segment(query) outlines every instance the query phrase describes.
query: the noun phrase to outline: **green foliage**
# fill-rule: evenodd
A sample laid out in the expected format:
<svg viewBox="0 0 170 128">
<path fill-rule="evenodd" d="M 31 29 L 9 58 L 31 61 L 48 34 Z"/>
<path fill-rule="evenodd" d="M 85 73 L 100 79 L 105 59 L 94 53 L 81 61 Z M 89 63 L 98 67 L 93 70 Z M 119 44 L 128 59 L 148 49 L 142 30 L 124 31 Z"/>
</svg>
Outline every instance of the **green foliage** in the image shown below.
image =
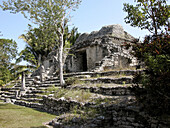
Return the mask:
<svg viewBox="0 0 170 128">
<path fill-rule="evenodd" d="M 54 91 L 54 92 L 59 90 L 60 88 L 54 86 L 56 85 L 51 86 L 53 87 L 46 88 L 48 89 L 46 90 L 51 92 Z"/>
<path fill-rule="evenodd" d="M 169 84 L 170 78 L 170 50 L 169 35 L 163 35 L 163 34 L 156 38 L 154 37 L 150 37 L 150 41 L 145 39 L 144 43 L 140 44 L 137 44 L 133 46 L 134 52 L 135 50 L 134 54 L 139 60 L 143 60 L 145 62 L 146 68 L 145 73 L 136 77 L 136 83 L 139 83 L 139 79 L 140 80 L 147 92 L 148 95 L 144 95 L 146 94 L 146 92 L 141 94 L 142 95 L 137 94 L 140 101 L 144 102 L 145 108 L 147 108 L 148 112 L 155 115 L 155 114 L 158 115 L 166 113 L 170 114 L 169 112 L 170 102 L 170 93 L 169 95 L 170 87 L 170 82 Z"/>
<path fill-rule="evenodd" d="M 4 2 L 3 0 L 3 5 L 0 6 L 3 10 L 11 10 L 11 13 L 16 13 L 20 12 L 27 18 L 33 21 L 33 23 L 40 25 L 38 26 L 43 26 L 43 29 L 48 28 L 50 33 L 51 30 L 52 32 L 54 31 L 56 36 L 55 36 L 54 40 L 57 41 L 58 45 L 58 51 L 59 55 L 58 59 L 59 63 L 60 79 L 60 84 L 63 85 L 64 85 L 63 74 L 63 56 L 64 38 L 64 34 L 69 22 L 70 18 L 70 12 L 75 10 L 81 2 L 81 0 L 40 0 L 11 0 L 13 1 Z"/>
<path fill-rule="evenodd" d="M 159 30 L 163 29 L 161 28 L 168 25 L 168 19 L 170 15 L 170 11 L 169 10 L 170 6 L 166 4 L 166 0 L 137 0 L 137 4 L 135 5 L 136 6 L 125 3 L 124 6 L 124 11 L 128 13 L 128 14 L 125 19 L 125 22 L 129 24 L 134 27 L 138 27 L 142 29 L 146 29 L 150 31 L 152 33 L 157 35 Z"/>
<path fill-rule="evenodd" d="M 0 78 L 1 82 L 0 86 L 3 86 L 1 85 L 5 84 L 11 80 L 14 79 L 14 74 L 11 73 L 13 73 L 12 70 L 13 64 L 11 62 L 13 58 L 14 60 L 17 55 L 17 45 L 15 41 L 8 39 L 0 39 Z"/>
<path fill-rule="evenodd" d="M 169 43 L 170 38 L 168 30 L 163 28 L 168 28 L 169 9 L 169 5 L 166 5 L 166 0 L 138 0 L 136 6 L 125 4 L 124 11 L 128 12 L 128 16 L 125 18 L 127 23 L 129 23 L 133 26 L 137 26 L 143 29 L 147 29 L 154 34 L 145 37 L 144 41 L 140 44 L 136 39 L 133 45 L 129 44 L 126 44 L 127 48 L 132 47 L 132 53 L 139 61 L 144 62 L 145 66 L 145 71 L 141 74 L 137 74 L 134 79 L 135 84 L 137 89 L 134 91 L 136 95 L 138 100 L 142 103 L 144 107 L 150 114 L 155 115 L 169 114 L 170 102 L 170 82 L 169 84 L 170 78 L 170 41 Z M 143 90 L 140 89 L 141 85 L 142 83 Z"/>
<path fill-rule="evenodd" d="M 0 63 L 3 65 L 8 65 L 9 62 L 16 57 L 17 53 L 17 43 L 15 41 L 8 39 L 0 39 Z"/>
<path fill-rule="evenodd" d="M 19 58 L 17 58 L 17 63 L 21 62 L 23 60 L 29 62 L 34 68 L 35 69 L 46 59 L 48 55 L 52 50 L 57 49 L 58 45 L 57 47 L 58 44 L 55 39 L 56 39 L 56 37 L 55 32 L 49 29 L 43 29 L 43 26 L 41 26 L 38 28 L 36 28 L 32 29 L 30 25 L 28 33 L 24 35 L 24 34 L 19 37 L 20 38 L 24 40 L 27 44 L 24 50 L 22 50 L 19 54 Z M 65 51 L 69 51 L 69 48 L 73 45 L 77 38 L 78 38 L 79 34 L 77 30 L 77 28 L 73 27 L 73 29 L 69 30 L 68 26 L 67 28 L 64 35 L 64 43 L 65 41 L 64 47 Z"/>
<path fill-rule="evenodd" d="M 48 55 L 56 45 L 55 36 L 54 31 L 51 30 L 46 28 L 43 28 L 43 26 L 41 26 L 38 28 L 36 28 L 32 29 L 30 25 L 28 33 L 24 35 L 24 34 L 20 36 L 27 44 L 25 49 L 20 52 L 20 56 L 17 60 L 17 62 L 24 60 L 28 62 L 36 67 L 37 67 L 45 60 Z"/>
<path fill-rule="evenodd" d="M 78 80 L 79 82 L 78 78 L 74 77 L 70 77 L 66 79 L 66 84 L 68 85 L 72 85 L 77 83 Z"/>
<path fill-rule="evenodd" d="M 85 84 L 85 81 L 81 80 L 77 79 L 79 78 L 74 77 L 70 77 L 66 79 L 66 84 L 69 85 L 77 85 L 77 84 L 81 85 Z"/>
<path fill-rule="evenodd" d="M 4 80 L 0 80 L 0 86 L 2 86 L 4 82 L 2 81 Z"/>
</svg>

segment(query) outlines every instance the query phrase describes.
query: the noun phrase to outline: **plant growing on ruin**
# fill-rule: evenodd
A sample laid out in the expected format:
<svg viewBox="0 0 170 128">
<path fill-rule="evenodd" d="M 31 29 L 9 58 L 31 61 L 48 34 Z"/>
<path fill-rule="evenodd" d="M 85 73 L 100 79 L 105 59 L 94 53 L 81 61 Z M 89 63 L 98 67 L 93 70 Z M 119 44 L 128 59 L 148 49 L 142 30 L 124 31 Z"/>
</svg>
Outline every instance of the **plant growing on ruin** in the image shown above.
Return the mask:
<svg viewBox="0 0 170 128">
<path fill-rule="evenodd" d="M 52 27 L 49 23 L 48 27 L 40 26 L 38 27 L 40 28 L 32 28 L 31 24 L 30 26 L 29 24 L 29 29 L 27 33 L 26 34 L 22 34 L 19 38 L 23 39 L 26 44 L 26 46 L 24 50 L 23 50 L 19 53 L 19 57 L 17 59 L 17 63 L 21 62 L 23 60 L 29 62 L 33 67 L 34 65 L 34 69 L 37 69 L 43 62 L 48 57 L 49 53 L 55 50 L 57 50 L 57 43 L 55 38 L 55 33 L 54 29 L 50 29 L 48 28 Z M 63 56 L 66 57 L 66 56 L 69 51 L 70 47 L 74 44 L 75 40 L 78 38 L 79 34 L 77 30 L 78 29 L 74 27 L 71 29 L 70 30 L 67 26 L 64 35 L 64 54 L 66 54 L 66 55 Z M 66 58 L 62 59 L 65 60 L 65 59 Z"/>
<path fill-rule="evenodd" d="M 20 12 L 27 18 L 29 19 L 34 23 L 38 25 L 43 25 L 41 26 L 47 27 L 49 27 L 45 25 L 51 25 L 53 26 L 49 28 L 52 28 L 55 32 L 55 41 L 57 42 L 58 52 L 59 53 L 58 60 L 59 64 L 60 80 L 60 84 L 63 86 L 65 82 L 64 83 L 63 74 L 63 57 L 64 37 L 64 33 L 70 19 L 70 12 L 76 9 L 80 3 L 82 1 L 80 0 L 40 0 L 12 0 L 14 1 L 3 2 L 3 6 L 2 4 L 1 7 L 3 10 L 11 10 L 11 13 L 15 13 Z"/>
<path fill-rule="evenodd" d="M 56 98 L 60 98 L 63 97 L 67 100 L 75 100 L 79 102 L 85 102 L 89 101 L 92 96 L 92 93 L 88 92 L 90 91 L 79 90 L 69 89 L 71 90 L 65 89 L 58 89 L 57 91 L 56 89 L 55 96 Z"/>
</svg>

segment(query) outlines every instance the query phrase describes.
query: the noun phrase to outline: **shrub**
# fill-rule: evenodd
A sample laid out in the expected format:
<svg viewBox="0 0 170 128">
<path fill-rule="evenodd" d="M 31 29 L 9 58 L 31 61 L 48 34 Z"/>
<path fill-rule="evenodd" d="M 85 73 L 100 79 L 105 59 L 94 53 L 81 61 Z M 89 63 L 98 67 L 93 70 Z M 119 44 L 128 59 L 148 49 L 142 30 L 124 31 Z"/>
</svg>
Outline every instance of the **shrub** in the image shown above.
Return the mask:
<svg viewBox="0 0 170 128">
<path fill-rule="evenodd" d="M 158 36 L 147 36 L 144 41 L 143 43 L 136 43 L 132 46 L 134 51 L 133 54 L 134 55 L 140 60 L 144 62 L 145 62 L 145 69 L 144 73 L 136 75 L 134 81 L 135 85 L 139 86 L 139 84 L 142 84 L 144 91 L 139 91 L 135 90 L 135 93 L 139 101 L 143 103 L 144 107 L 150 114 L 157 115 L 161 115 L 166 113 L 170 114 L 169 108 L 170 108 L 170 80 L 170 50 L 169 35 L 167 34 L 162 34 Z"/>
</svg>

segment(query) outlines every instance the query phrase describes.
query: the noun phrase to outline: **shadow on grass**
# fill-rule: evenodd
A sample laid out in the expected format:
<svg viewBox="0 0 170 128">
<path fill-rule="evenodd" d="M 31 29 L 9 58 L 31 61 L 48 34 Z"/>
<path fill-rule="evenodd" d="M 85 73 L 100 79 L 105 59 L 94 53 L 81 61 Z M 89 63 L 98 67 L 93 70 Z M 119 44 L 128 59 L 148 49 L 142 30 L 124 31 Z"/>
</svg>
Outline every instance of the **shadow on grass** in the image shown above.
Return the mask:
<svg viewBox="0 0 170 128">
<path fill-rule="evenodd" d="M 34 110 L 44 113 L 46 113 L 57 116 L 58 115 L 49 111 L 44 110 L 39 108 L 31 108 Z"/>
<path fill-rule="evenodd" d="M 45 126 L 39 126 L 37 127 L 29 127 L 32 128 L 48 128 Z"/>
<path fill-rule="evenodd" d="M 0 102 L 0 109 L 26 109 L 24 108 L 18 107 L 11 105 L 13 104 L 7 104 L 9 103 L 1 104 Z"/>
</svg>

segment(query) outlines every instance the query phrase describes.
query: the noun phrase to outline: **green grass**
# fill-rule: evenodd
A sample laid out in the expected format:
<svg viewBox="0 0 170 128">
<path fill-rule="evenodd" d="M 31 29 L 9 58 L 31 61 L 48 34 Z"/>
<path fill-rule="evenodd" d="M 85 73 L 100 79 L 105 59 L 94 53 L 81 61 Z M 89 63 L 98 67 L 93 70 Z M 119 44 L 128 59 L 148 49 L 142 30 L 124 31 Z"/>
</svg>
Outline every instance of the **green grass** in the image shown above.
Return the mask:
<svg viewBox="0 0 170 128">
<path fill-rule="evenodd" d="M 65 89 L 58 89 L 55 94 L 55 97 L 58 98 L 65 97 L 65 99 L 69 100 L 73 99 L 71 100 L 77 100 L 79 102 L 86 102 L 90 100 L 92 96 L 92 93 L 88 92 L 90 91 L 79 90 L 69 89 L 71 90 Z"/>
<path fill-rule="evenodd" d="M 0 104 L 0 128 L 48 128 L 42 124 L 44 124 L 46 122 L 50 121 L 56 117 L 57 116 L 53 115 L 47 113 L 34 110 L 34 109 L 23 107 L 10 104 L 3 104 L 1 101 Z"/>
<path fill-rule="evenodd" d="M 91 108 L 87 107 L 83 108 L 85 107 L 82 108 L 77 106 L 74 106 L 69 113 L 66 113 L 61 115 L 56 118 L 59 119 L 59 122 L 64 124 L 66 125 L 70 125 L 68 124 L 72 125 L 74 123 L 72 122 L 74 118 L 78 118 L 79 120 L 78 124 L 83 124 L 87 122 L 87 119 L 91 119 L 97 117 L 95 116 L 100 114 L 100 112 L 95 108 Z"/>
</svg>

